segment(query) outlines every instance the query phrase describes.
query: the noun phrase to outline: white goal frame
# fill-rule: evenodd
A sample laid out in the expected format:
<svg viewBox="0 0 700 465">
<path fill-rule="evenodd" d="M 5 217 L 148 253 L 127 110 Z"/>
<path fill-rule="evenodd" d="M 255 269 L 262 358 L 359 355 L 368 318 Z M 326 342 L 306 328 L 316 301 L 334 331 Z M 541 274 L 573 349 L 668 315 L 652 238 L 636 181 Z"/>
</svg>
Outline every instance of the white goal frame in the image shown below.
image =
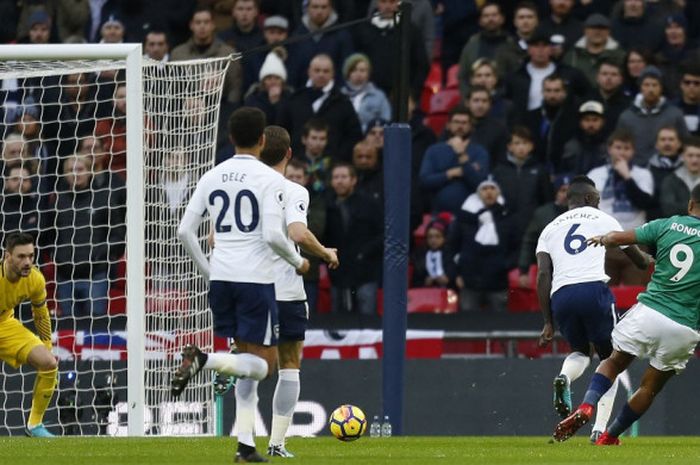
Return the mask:
<svg viewBox="0 0 700 465">
<path fill-rule="evenodd" d="M 126 234 L 126 271 L 127 285 L 126 299 L 128 311 L 127 322 L 127 374 L 128 436 L 144 436 L 145 412 L 146 405 L 145 398 L 145 262 L 144 253 L 145 229 L 143 141 L 143 109 L 142 46 L 138 43 L 120 44 L 64 44 L 30 45 L 20 44 L 0 45 L 0 61 L 81 60 L 124 60 L 126 64 L 126 103 L 129 110 L 126 115 L 126 154 L 128 170 L 126 185 L 127 199 Z"/>
</svg>

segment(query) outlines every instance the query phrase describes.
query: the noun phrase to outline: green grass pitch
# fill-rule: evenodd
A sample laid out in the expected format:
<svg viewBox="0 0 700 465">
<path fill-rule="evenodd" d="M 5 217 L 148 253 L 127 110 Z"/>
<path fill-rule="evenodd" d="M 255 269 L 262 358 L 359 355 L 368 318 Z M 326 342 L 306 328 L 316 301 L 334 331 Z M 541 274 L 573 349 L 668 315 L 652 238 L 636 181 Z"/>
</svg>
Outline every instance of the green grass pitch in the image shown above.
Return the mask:
<svg viewBox="0 0 700 465">
<path fill-rule="evenodd" d="M 307 464 L 398 464 L 404 465 L 445 464 L 553 465 L 606 464 L 669 464 L 700 464 L 700 437 L 660 437 L 626 438 L 621 447 L 593 447 L 582 436 L 560 444 L 549 444 L 547 438 L 539 437 L 398 437 L 373 439 L 366 437 L 351 443 L 343 443 L 334 439 L 325 437 L 309 439 L 291 438 L 287 447 L 298 456 L 294 459 L 273 459 L 270 463 Z M 234 438 L 62 438 L 50 439 L 0 438 L 0 464 L 15 465 L 119 465 L 152 464 L 175 465 L 226 465 L 233 464 Z M 261 439 L 258 443 L 259 450 L 264 450 L 265 441 Z"/>
</svg>

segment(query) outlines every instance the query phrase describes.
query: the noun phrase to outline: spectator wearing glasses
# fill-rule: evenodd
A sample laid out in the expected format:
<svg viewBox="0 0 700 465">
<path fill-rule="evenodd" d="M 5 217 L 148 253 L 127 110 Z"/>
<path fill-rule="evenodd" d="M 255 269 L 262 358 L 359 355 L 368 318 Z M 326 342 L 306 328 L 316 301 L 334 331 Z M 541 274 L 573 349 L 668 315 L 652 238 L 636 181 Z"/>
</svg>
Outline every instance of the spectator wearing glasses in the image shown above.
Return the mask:
<svg viewBox="0 0 700 465">
<path fill-rule="evenodd" d="M 681 68 L 682 75 L 680 85 L 681 94 L 679 98 L 674 102 L 676 106 L 680 108 L 683 113 L 684 120 L 689 132 L 693 135 L 700 135 L 700 65 L 696 62 L 685 62 Z"/>
</svg>

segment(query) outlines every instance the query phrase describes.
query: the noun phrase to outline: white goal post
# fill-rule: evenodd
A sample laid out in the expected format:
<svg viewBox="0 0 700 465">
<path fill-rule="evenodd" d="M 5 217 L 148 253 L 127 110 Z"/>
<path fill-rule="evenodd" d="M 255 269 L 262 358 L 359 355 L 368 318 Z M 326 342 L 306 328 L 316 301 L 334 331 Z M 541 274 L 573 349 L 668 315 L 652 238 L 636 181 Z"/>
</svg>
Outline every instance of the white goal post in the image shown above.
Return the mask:
<svg viewBox="0 0 700 465">
<path fill-rule="evenodd" d="M 101 424 L 95 429 L 85 428 L 79 419 L 67 424 L 54 398 L 51 409 L 56 409 L 46 426 L 75 431 L 67 434 L 127 434 L 131 436 L 185 434 L 214 434 L 213 390 L 210 381 L 195 383 L 188 396 L 184 395 L 179 408 L 169 397 L 169 374 L 178 362 L 180 343 L 193 341 L 213 350 L 213 330 L 206 306 L 206 287 L 192 264 L 169 254 L 176 245 L 176 237 L 163 237 L 173 231 L 174 215 L 164 217 L 158 212 L 167 202 L 156 201 L 161 184 L 175 185 L 163 180 L 176 169 L 160 165 L 165 157 L 178 157 L 179 182 L 183 183 L 181 193 L 192 189 L 201 174 L 214 163 L 221 95 L 230 57 L 168 64 L 143 60 L 141 44 L 61 44 L 57 45 L 0 45 L 0 81 L 18 78 L 20 93 L 36 92 L 37 86 L 43 96 L 55 86 L 57 95 L 64 95 L 63 77 L 75 73 L 108 74 L 116 69 L 120 72 L 109 83 L 114 89 L 125 85 L 126 163 L 125 173 L 126 215 L 120 227 L 125 227 L 126 325 L 125 329 L 126 347 L 126 398 L 111 410 L 109 426 Z M 75 339 L 90 337 L 97 341 L 97 329 L 89 319 L 62 311 L 55 319 L 66 332 L 73 330 Z M 12 391 L 6 381 L 13 376 L 26 376 L 24 371 L 12 372 L 3 367 L 3 407 L 8 411 L 21 402 L 17 414 L 27 417 L 27 383 L 23 378 L 15 400 L 9 399 Z M 104 375 L 113 373 L 112 355 L 120 352 L 110 333 L 111 315 L 106 315 L 107 332 L 98 335 L 108 340 L 102 361 L 109 361 Z M 92 408 L 92 417 L 98 417 L 95 405 L 88 405 L 96 389 L 93 377 L 89 387 L 74 387 L 86 409 Z M 72 363 L 79 378 L 79 365 L 89 359 L 88 351 L 78 354 L 67 349 L 62 360 Z M 201 404 L 190 427 L 171 419 L 192 410 L 188 402 Z M 63 120 L 42 120 L 51 105 L 40 102 L 39 126 L 62 125 Z M 91 102 L 96 107 L 105 104 L 116 108 L 116 97 L 101 101 L 97 84 Z M 152 404 L 168 405 L 170 417 L 153 418 Z M 152 276 L 169 267 L 177 268 L 179 275 L 156 278 Z M 58 180 L 64 173 L 58 170 L 46 174 L 39 168 L 39 178 L 45 174 Z M 50 142 L 37 136 L 36 144 L 40 149 Z M 58 233 L 50 247 L 63 247 Z M 78 286 L 80 279 L 72 275 L 68 284 Z M 175 295 L 163 298 L 160 293 L 164 288 Z M 187 101 L 189 92 L 198 96 L 194 103 Z M 60 335 L 55 337 L 54 345 L 60 352 Z M 44 84 L 50 75 L 59 84 Z M 31 89 L 21 83 L 35 78 Z M 171 308 L 173 299 L 178 299 L 178 311 Z M 100 121 L 96 111 L 90 124 Z M 60 101 L 55 105 L 60 112 L 65 104 Z M 84 137 L 97 137 L 95 129 Z M 56 398 L 60 397 L 62 386 L 59 382 Z M 119 419 L 127 416 L 126 429 Z M 75 135 L 75 143 L 80 144 L 82 136 Z M 200 233 L 202 239 L 206 232 L 206 224 Z M 154 338 L 167 342 L 157 345 Z M 106 117 L 116 120 L 115 112 Z M 13 434 L 13 428 L 6 425 L 6 430 Z M 58 135 L 55 146 L 63 142 Z M 63 154 L 59 166 L 66 161 Z M 61 213 L 56 205 L 52 210 Z"/>
</svg>

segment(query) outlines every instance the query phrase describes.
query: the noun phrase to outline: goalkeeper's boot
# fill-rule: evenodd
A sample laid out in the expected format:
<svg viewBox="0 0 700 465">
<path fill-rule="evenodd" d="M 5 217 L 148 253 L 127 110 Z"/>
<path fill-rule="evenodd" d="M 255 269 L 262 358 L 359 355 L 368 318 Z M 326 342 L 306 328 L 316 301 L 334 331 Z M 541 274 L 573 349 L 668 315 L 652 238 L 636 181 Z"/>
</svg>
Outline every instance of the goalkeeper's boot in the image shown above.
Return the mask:
<svg viewBox="0 0 700 465">
<path fill-rule="evenodd" d="M 234 459 L 234 463 L 264 463 L 270 461 L 258 453 L 254 447 L 249 446 L 239 443 L 237 452 Z"/>
<path fill-rule="evenodd" d="M 171 381 L 171 392 L 174 397 L 178 397 L 184 390 L 191 378 L 201 371 L 207 359 L 207 355 L 202 352 L 197 346 L 189 344 L 184 347 L 182 354 L 182 361 L 180 366 L 176 371 Z"/>
<path fill-rule="evenodd" d="M 607 431 L 603 433 L 602 433 L 595 443 L 595 445 L 620 445 L 620 441 L 619 438 L 615 437 L 609 435 Z"/>
<path fill-rule="evenodd" d="M 291 452 L 287 451 L 284 445 L 269 445 L 267 453 L 268 456 L 277 457 L 292 458 L 296 457 Z"/>
<path fill-rule="evenodd" d="M 593 414 L 593 406 L 586 404 L 582 404 L 576 411 L 563 420 L 557 425 L 553 434 L 553 438 L 557 441 L 562 442 L 573 436 L 581 427 L 589 422 Z"/>
<path fill-rule="evenodd" d="M 565 418 L 570 415 L 572 408 L 572 404 L 570 387 L 570 383 L 568 378 L 565 374 L 561 374 L 554 378 L 553 385 L 553 405 L 555 410 L 561 418 Z"/>
<path fill-rule="evenodd" d="M 55 437 L 55 435 L 49 432 L 44 425 L 40 423 L 38 425 L 31 427 L 27 426 L 26 432 L 27 436 L 32 437 L 37 437 L 48 438 Z"/>
</svg>

